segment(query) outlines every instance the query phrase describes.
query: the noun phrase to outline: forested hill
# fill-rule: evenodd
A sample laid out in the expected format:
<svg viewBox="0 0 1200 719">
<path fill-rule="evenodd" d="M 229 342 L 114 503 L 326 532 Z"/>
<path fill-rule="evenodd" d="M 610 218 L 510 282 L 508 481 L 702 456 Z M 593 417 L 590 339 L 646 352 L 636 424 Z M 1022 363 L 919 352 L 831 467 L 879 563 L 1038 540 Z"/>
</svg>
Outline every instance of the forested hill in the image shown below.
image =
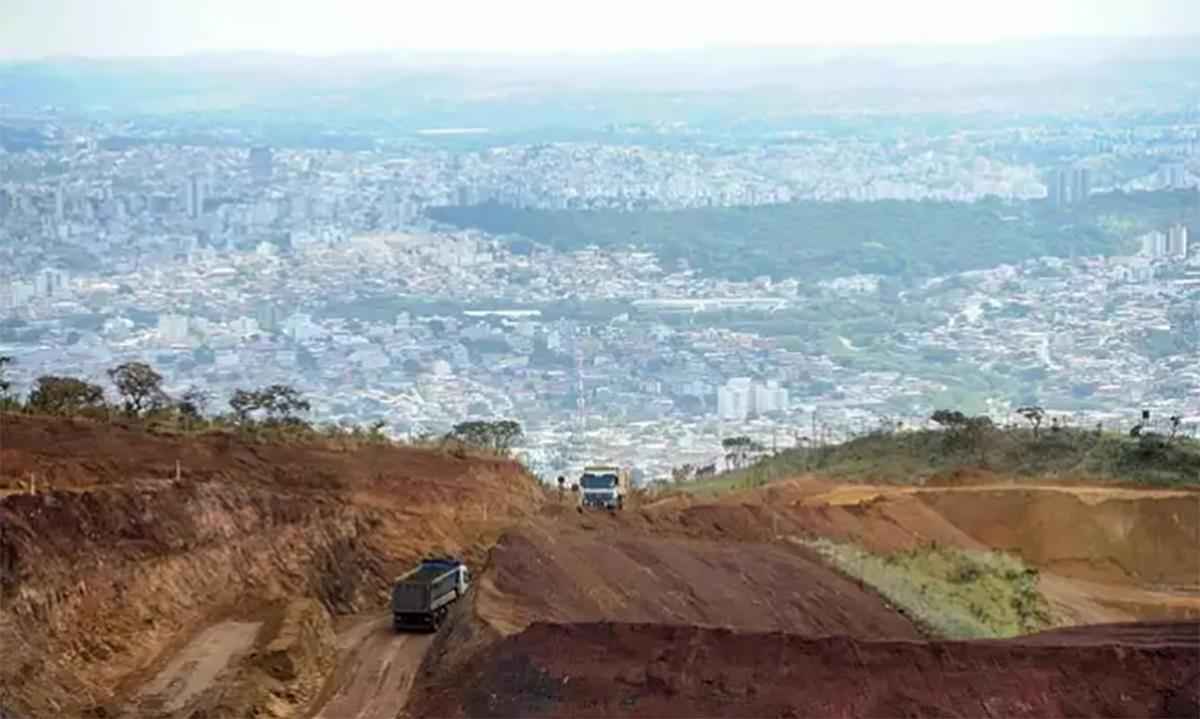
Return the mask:
<svg viewBox="0 0 1200 719">
<path fill-rule="evenodd" d="M 1042 256 L 1108 255 L 1131 251 L 1133 237 L 1141 231 L 1162 228 L 1175 221 L 1200 222 L 1196 195 L 1192 191 L 1097 195 L 1084 206 L 1057 210 L 1044 201 L 1012 202 L 993 200 L 975 203 L 879 201 L 874 203 L 805 201 L 776 205 L 688 209 L 675 211 L 557 210 L 520 209 L 493 204 L 431 208 L 430 218 L 455 226 L 476 228 L 495 234 L 513 234 L 566 251 L 594 244 L 602 247 L 641 246 L 660 254 L 672 269 L 678 259 L 686 259 L 692 267 L 728 279 L 747 279 L 763 275 L 817 280 L 862 272 L 910 278 L 992 267 Z"/>
</svg>

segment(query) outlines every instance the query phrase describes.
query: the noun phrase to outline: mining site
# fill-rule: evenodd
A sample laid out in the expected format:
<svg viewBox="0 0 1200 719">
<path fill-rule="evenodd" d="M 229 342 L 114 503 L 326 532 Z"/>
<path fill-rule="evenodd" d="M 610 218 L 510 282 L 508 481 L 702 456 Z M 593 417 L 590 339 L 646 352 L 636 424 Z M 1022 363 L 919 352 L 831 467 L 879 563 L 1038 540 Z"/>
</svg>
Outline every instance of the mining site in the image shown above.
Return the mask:
<svg viewBox="0 0 1200 719">
<path fill-rule="evenodd" d="M 228 433 L 179 436 L 116 423 L 5 415 L 0 452 L 0 716 L 183 719 L 253 716 L 340 719 L 413 717 L 1200 716 L 1200 491 L 1019 478 L 992 471 L 959 471 L 915 485 L 850 483 L 813 473 L 713 495 L 635 492 L 621 511 L 579 510 L 571 494 L 544 487 L 515 461 L 430 447 L 259 443 Z M 395 578 L 429 555 L 460 557 L 473 582 L 435 632 L 396 632 L 389 602 Z"/>
</svg>

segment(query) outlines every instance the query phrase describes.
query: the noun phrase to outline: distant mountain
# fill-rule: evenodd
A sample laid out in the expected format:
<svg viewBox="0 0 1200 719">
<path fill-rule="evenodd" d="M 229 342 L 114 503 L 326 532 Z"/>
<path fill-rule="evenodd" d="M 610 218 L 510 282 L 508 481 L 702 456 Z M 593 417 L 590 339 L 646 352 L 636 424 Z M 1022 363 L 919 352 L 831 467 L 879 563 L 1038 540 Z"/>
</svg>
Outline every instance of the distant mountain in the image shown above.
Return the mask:
<svg viewBox="0 0 1200 719">
<path fill-rule="evenodd" d="M 912 93 L 953 94 L 946 107 L 980 94 L 1007 100 L 1013 107 L 1044 110 L 1047 102 L 1078 106 L 1156 91 L 1169 103 L 1195 101 L 1200 73 L 1200 45 L 1192 38 L 1153 38 L 1138 40 L 1055 40 L 974 46 L 827 48 L 733 48 L 616 54 L 501 55 L 453 53 L 360 54 L 326 58 L 264 53 L 208 54 L 156 59 L 66 59 L 0 64 L 0 104 L 21 107 L 56 105 L 69 108 L 106 107 L 121 112 L 162 112 L 236 108 L 309 108 L 312 104 L 351 107 L 379 113 L 435 101 L 504 103 L 533 98 L 547 102 L 594 96 L 619 98 L 647 93 L 681 93 L 711 101 L 713 93 L 738 107 L 747 94 L 767 96 L 773 103 L 802 108 L 831 94 L 847 102 L 892 109 Z"/>
</svg>

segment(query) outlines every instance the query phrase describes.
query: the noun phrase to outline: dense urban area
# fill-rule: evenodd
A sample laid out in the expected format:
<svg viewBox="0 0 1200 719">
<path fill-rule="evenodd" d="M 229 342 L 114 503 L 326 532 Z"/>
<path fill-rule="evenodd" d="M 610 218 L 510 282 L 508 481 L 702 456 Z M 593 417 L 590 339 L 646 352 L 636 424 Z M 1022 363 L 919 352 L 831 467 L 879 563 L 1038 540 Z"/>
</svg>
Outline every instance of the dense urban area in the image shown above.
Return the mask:
<svg viewBox="0 0 1200 719">
<path fill-rule="evenodd" d="M 286 142 L 277 147 L 235 124 L 173 130 L 163 122 L 0 107 L 5 150 L 0 159 L 0 353 L 11 357 L 15 392 L 43 374 L 70 374 L 105 384 L 107 368 L 144 360 L 162 372 L 173 395 L 200 387 L 219 413 L 235 389 L 286 382 L 308 397 L 314 423 L 381 423 L 398 438 L 440 433 L 464 418 L 514 418 L 525 428 L 524 456 L 544 477 L 573 468 L 589 455 L 633 463 L 641 480 L 669 476 L 672 465 L 722 463 L 721 438 L 749 434 L 766 449 L 821 442 L 882 428 L 925 426 L 933 409 L 952 407 L 1010 423 L 1018 406 L 1037 404 L 1069 424 L 1128 428 L 1147 408 L 1155 419 L 1183 415 L 1189 432 L 1200 422 L 1200 121 L 1130 110 L 1105 124 L 1017 116 L 1007 126 L 973 129 L 909 128 L 889 138 L 813 129 L 721 140 L 681 122 L 610 125 L 596 138 L 534 143 L 491 138 L 487 127 L 432 127 L 350 148 Z"/>
<path fill-rule="evenodd" d="M 124 0 L 103 9 L 42 1 L 0 20 L 0 719 L 376 719 L 402 717 L 618 717 L 1139 716 L 1200 718 L 1200 34 L 1200 16 L 1173 0 L 1128 4 L 1069 0 L 1049 10 L 971 3 L 971 13 L 947 13 L 946 3 L 838 3 L 816 12 L 779 6 L 574 5 L 564 14 L 538 3 L 427 5 L 362 3 Z M 816 46 L 669 48 L 665 35 L 743 20 L 823 35 Z M 611 42 L 641 32 L 652 50 L 539 54 L 524 45 L 567 37 L 578 28 Z M 400 46 L 415 33 L 461 42 L 498 38 L 508 49 L 426 52 Z M 906 25 L 911 44 L 874 47 L 863 34 L 882 24 Z M 1101 16 L 1125 37 L 1043 37 L 1052 31 L 1082 33 Z M 957 27 L 953 44 L 931 42 L 936 26 Z M 339 35 L 354 51 L 311 49 Z M 394 49 L 358 49 L 373 34 Z"/>
</svg>

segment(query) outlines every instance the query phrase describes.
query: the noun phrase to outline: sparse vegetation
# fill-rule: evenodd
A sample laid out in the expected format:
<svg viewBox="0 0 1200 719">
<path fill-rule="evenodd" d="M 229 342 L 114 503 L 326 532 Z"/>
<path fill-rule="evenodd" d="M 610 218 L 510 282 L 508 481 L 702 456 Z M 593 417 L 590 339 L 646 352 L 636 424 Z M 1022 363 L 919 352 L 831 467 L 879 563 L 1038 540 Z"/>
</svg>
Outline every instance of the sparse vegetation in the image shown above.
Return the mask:
<svg viewBox="0 0 1200 719">
<path fill-rule="evenodd" d="M 459 423 L 445 436 L 444 441 L 462 445 L 469 448 L 488 451 L 503 456 L 507 456 L 512 447 L 523 437 L 523 431 L 519 423 L 512 420 L 504 420 L 492 421 L 474 420 Z"/>
<path fill-rule="evenodd" d="M 193 386 L 174 399 L 162 388 L 163 377 L 147 363 L 126 362 L 106 372 L 122 399 L 120 406 L 107 401 L 104 387 L 73 377 L 41 376 L 26 399 L 12 395 L 4 371 L 13 359 L 0 355 L 0 411 L 87 418 L 98 421 L 119 421 L 127 426 L 139 426 L 159 434 L 236 433 L 240 438 L 262 443 L 281 444 L 296 443 L 315 444 L 343 452 L 370 446 L 403 444 L 449 452 L 461 457 L 483 454 L 506 457 L 524 434 L 520 425 L 512 420 L 462 422 L 444 436 L 428 435 L 408 440 L 395 439 L 387 433 L 387 422 L 379 418 L 366 424 L 328 423 L 316 427 L 302 417 L 312 406 L 295 387 L 277 384 L 254 390 L 236 389 L 229 401 L 229 414 L 210 414 L 207 410 L 213 399 L 209 391 Z"/>
<path fill-rule="evenodd" d="M 879 431 L 836 445 L 792 448 L 764 458 L 745 468 L 678 485 L 680 490 L 697 493 L 744 489 L 809 472 L 830 476 L 838 480 L 920 485 L 935 475 L 965 468 L 994 468 L 1014 476 L 1045 479 L 1079 477 L 1102 481 L 1125 482 L 1166 487 L 1200 483 L 1200 441 L 1178 434 L 1173 437 L 1145 432 L 1132 436 L 1056 424 L 1056 430 L 1042 433 L 1034 428 L 1001 427 L 980 423 L 949 430 Z"/>
<path fill-rule="evenodd" d="M 747 465 L 753 457 L 761 454 L 766 449 L 763 445 L 746 436 L 727 437 L 722 440 L 722 447 L 725 452 L 725 457 L 728 463 L 734 467 L 739 469 Z"/>
<path fill-rule="evenodd" d="M 107 408 L 103 387 L 72 377 L 46 375 L 38 378 L 26 402 L 27 407 L 32 410 L 46 414 L 68 415 L 75 414 L 89 415 L 98 412 L 104 412 Z"/>
<path fill-rule="evenodd" d="M 15 409 L 19 407 L 19 401 L 10 394 L 11 384 L 7 376 L 7 367 L 14 362 L 11 356 L 0 355 L 0 411 Z"/>
<path fill-rule="evenodd" d="M 108 370 L 107 374 L 122 399 L 120 406 L 108 402 L 102 386 L 74 377 L 50 375 L 39 377 L 25 400 L 10 393 L 11 385 L 3 372 L 13 359 L 4 355 L 0 360 L 0 411 L 79 417 L 104 421 L 135 421 L 158 433 L 209 432 L 235 431 L 247 438 L 270 442 L 303 441 L 325 441 L 339 448 L 352 448 L 368 443 L 389 443 L 393 441 L 384 433 L 385 423 L 378 420 L 367 427 L 330 425 L 317 429 L 298 416 L 311 408 L 297 389 L 284 385 L 274 385 L 257 390 L 236 390 L 230 402 L 231 415 L 210 415 L 206 413 L 212 394 L 199 387 L 191 388 L 175 400 L 163 390 L 163 377 L 147 363 L 127 362 Z"/>
<path fill-rule="evenodd" d="M 139 416 L 144 412 L 159 409 L 168 404 L 169 399 L 162 387 L 163 377 L 148 364 L 140 362 L 127 362 L 109 370 L 107 374 L 124 400 L 125 411 L 134 416 Z"/>
<path fill-rule="evenodd" d="M 1048 605 L 1038 590 L 1038 572 L 1013 556 L 993 551 L 972 551 L 934 546 L 888 555 L 875 555 L 851 544 L 842 544 L 822 538 L 802 541 L 805 545 L 815 550 L 843 572 L 872 587 L 898 608 L 934 634 L 949 639 L 969 639 L 1010 637 L 1042 630 L 1051 625 Z"/>
<path fill-rule="evenodd" d="M 299 418 L 299 414 L 307 412 L 311 409 L 310 403 L 294 388 L 288 385 L 277 384 L 251 391 L 240 389 L 235 390 L 229 404 L 238 423 L 245 425 L 251 424 L 257 415 L 263 423 L 273 426 L 298 426 L 306 424 Z"/>
</svg>

